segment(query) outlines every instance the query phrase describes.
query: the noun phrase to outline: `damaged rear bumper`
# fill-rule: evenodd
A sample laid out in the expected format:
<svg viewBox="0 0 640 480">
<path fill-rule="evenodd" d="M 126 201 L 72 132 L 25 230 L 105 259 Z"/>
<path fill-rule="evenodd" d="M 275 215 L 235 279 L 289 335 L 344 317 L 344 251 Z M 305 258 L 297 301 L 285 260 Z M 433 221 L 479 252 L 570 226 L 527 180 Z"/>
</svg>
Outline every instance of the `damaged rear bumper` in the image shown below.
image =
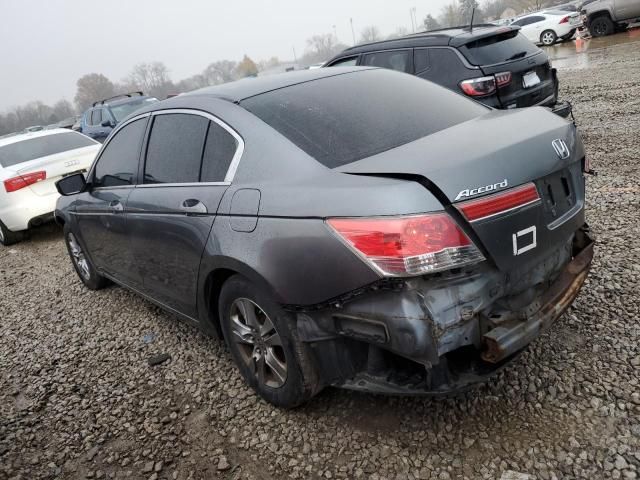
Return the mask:
<svg viewBox="0 0 640 480">
<path fill-rule="evenodd" d="M 323 383 L 352 389 L 393 394 L 441 394 L 464 390 L 486 379 L 511 361 L 532 341 L 553 324 L 572 303 L 586 279 L 593 256 L 593 242 L 585 226 L 578 231 L 570 242 L 559 247 L 536 265 L 524 265 L 519 271 L 503 274 L 486 265 L 469 270 L 403 280 L 373 286 L 369 290 L 315 309 L 297 309 L 298 336 L 311 346 Z"/>
</svg>

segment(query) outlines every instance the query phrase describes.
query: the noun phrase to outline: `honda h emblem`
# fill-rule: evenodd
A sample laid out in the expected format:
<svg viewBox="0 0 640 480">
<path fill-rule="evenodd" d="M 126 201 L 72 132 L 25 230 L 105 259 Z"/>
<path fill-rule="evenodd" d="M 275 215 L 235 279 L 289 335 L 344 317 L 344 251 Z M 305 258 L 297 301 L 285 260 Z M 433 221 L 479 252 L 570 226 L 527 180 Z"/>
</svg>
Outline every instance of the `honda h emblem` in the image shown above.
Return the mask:
<svg viewBox="0 0 640 480">
<path fill-rule="evenodd" d="M 560 159 L 563 160 L 570 156 L 570 151 L 565 141 L 561 139 L 555 139 L 552 143 L 553 148 Z"/>
</svg>

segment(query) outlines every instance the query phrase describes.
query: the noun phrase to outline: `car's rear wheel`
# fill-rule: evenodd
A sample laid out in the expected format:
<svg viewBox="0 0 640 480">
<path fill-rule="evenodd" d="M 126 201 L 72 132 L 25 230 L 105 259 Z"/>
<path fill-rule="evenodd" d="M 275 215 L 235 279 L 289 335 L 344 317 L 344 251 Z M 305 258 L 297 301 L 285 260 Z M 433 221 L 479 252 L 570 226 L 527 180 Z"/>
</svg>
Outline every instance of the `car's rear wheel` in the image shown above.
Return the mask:
<svg viewBox="0 0 640 480">
<path fill-rule="evenodd" d="M 24 238 L 25 234 L 23 231 L 15 232 L 8 229 L 5 224 L 0 221 L 0 244 L 7 246 L 20 242 Z"/>
<path fill-rule="evenodd" d="M 554 44 L 556 42 L 557 38 L 557 37 L 556 33 L 552 30 L 546 30 L 541 34 L 540 39 L 541 43 L 546 46 L 550 46 Z"/>
<path fill-rule="evenodd" d="M 602 15 L 592 20 L 589 26 L 589 29 L 593 37 L 600 37 L 609 35 L 613 33 L 614 29 L 614 25 L 611 19 L 607 15 Z"/>
<path fill-rule="evenodd" d="M 98 273 L 75 235 L 66 224 L 64 228 L 65 243 L 74 268 L 77 274 L 86 287 L 92 290 L 98 290 L 105 287 L 109 284 L 109 280 L 99 274 Z"/>
<path fill-rule="evenodd" d="M 219 313 L 223 334 L 232 356 L 246 382 L 264 399 L 277 406 L 287 408 L 295 407 L 307 401 L 319 390 L 317 374 L 313 365 L 309 348 L 299 340 L 293 316 L 282 309 L 268 294 L 238 274 L 226 280 L 220 294 Z"/>
</svg>

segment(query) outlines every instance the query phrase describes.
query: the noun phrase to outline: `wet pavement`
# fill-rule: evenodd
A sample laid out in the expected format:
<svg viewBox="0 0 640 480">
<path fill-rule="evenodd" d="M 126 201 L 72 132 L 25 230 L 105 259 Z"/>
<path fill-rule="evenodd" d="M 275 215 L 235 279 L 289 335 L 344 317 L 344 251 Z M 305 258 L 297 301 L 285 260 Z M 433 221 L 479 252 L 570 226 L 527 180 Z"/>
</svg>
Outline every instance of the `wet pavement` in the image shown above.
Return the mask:
<svg viewBox="0 0 640 480">
<path fill-rule="evenodd" d="M 630 29 L 625 32 L 605 37 L 585 39 L 580 38 L 573 40 L 557 44 L 551 47 L 543 47 L 550 57 L 553 63 L 553 66 L 559 70 L 572 69 L 586 69 L 598 64 L 604 55 L 607 48 L 615 46 L 633 43 L 637 43 L 638 52 L 640 53 L 640 26 Z"/>
</svg>

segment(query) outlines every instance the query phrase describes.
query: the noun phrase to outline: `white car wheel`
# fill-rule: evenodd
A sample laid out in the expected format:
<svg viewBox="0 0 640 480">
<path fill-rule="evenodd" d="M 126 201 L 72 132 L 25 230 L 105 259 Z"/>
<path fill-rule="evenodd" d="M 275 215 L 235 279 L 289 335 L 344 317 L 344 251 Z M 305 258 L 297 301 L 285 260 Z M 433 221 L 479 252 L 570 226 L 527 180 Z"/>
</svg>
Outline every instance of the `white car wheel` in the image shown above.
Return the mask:
<svg viewBox="0 0 640 480">
<path fill-rule="evenodd" d="M 555 32 L 551 30 L 545 30 L 541 35 L 541 43 L 546 46 L 550 46 L 554 44 L 557 40 L 557 36 Z"/>
</svg>

